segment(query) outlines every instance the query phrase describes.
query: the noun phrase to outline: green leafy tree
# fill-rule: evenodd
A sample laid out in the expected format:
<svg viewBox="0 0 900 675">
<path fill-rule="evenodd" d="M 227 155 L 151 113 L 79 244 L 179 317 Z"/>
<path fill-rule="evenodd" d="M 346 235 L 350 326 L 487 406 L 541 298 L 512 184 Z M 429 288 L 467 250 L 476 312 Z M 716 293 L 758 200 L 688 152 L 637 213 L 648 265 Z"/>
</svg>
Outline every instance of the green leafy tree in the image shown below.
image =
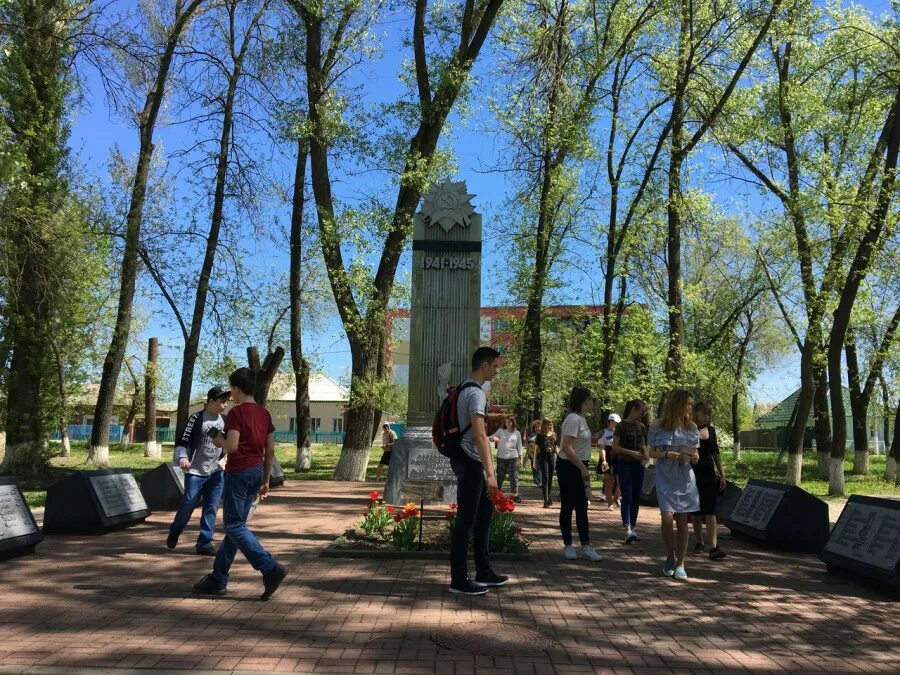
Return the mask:
<svg viewBox="0 0 900 675">
<path fill-rule="evenodd" d="M 39 470 L 45 459 L 47 435 L 64 420 L 68 374 L 80 368 L 80 348 L 89 332 L 96 295 L 91 285 L 105 273 L 102 243 L 94 226 L 90 205 L 73 187 L 69 148 L 69 116 L 74 84 L 72 38 L 84 21 L 86 7 L 59 0 L 0 3 L 0 46 L 0 170 L 7 179 L 0 188 L 0 294 L 2 298 L 2 363 L 7 441 L 2 470 L 17 473 Z"/>
</svg>

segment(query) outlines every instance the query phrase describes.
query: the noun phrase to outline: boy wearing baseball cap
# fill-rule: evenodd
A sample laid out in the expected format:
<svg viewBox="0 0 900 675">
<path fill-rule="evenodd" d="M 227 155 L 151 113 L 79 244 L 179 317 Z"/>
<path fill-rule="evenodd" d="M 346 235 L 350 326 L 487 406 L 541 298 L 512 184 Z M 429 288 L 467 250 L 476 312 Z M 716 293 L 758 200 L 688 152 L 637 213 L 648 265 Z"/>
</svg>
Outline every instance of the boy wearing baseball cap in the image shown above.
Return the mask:
<svg viewBox="0 0 900 675">
<path fill-rule="evenodd" d="M 231 394 L 228 388 L 216 386 L 208 391 L 204 409 L 190 416 L 176 444 L 173 459 L 185 473 L 183 498 L 172 522 L 166 544 L 171 549 L 175 547 L 194 510 L 202 502 L 202 511 L 200 521 L 200 530 L 196 544 L 196 554 L 212 556 L 217 552 L 212 543 L 217 511 L 224 485 L 222 469 L 219 462 L 223 454 L 212 442 L 214 436 L 222 433 L 224 429 L 223 413 Z"/>
</svg>

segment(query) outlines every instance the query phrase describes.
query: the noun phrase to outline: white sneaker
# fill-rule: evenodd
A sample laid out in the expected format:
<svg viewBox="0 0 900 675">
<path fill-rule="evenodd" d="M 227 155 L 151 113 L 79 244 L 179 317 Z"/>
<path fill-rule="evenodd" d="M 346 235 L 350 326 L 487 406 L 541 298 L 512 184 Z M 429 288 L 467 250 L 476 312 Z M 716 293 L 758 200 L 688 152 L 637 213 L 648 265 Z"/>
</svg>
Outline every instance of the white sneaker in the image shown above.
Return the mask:
<svg viewBox="0 0 900 675">
<path fill-rule="evenodd" d="M 593 561 L 602 561 L 602 556 L 591 546 L 581 546 L 581 552 L 582 556 L 587 559 Z"/>
<path fill-rule="evenodd" d="M 575 549 L 573 545 L 569 545 L 564 547 L 564 552 L 563 550 L 564 557 L 568 560 L 574 560 L 578 557 Z"/>
</svg>

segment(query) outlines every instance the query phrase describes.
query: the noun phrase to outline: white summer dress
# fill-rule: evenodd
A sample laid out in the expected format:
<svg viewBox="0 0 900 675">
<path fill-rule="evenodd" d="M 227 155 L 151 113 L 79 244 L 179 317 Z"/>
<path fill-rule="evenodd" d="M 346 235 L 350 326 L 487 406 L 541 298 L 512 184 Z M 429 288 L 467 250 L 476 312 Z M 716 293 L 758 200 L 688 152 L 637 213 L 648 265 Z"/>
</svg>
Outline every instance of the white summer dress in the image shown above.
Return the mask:
<svg viewBox="0 0 900 675">
<path fill-rule="evenodd" d="M 699 496 L 694 473 L 691 465 L 669 460 L 656 460 L 654 464 L 655 472 L 656 490 L 659 507 L 662 512 L 683 513 L 692 513 L 700 510 Z M 674 452 L 678 452 L 684 446 L 698 448 L 700 439 L 698 430 L 682 429 L 668 430 L 654 425 L 649 428 L 647 447 L 670 448 Z"/>
</svg>

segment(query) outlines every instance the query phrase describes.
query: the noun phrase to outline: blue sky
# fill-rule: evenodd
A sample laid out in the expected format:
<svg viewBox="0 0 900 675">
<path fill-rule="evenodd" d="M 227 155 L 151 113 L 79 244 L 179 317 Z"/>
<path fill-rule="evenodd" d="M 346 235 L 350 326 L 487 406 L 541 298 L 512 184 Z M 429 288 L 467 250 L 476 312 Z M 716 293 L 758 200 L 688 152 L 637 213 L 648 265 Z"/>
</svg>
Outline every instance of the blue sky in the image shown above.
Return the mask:
<svg viewBox="0 0 900 675">
<path fill-rule="evenodd" d="M 482 305 L 503 304 L 503 292 L 491 280 L 489 271 L 505 264 L 512 252 L 496 235 L 497 214 L 508 191 L 504 174 L 490 172 L 489 168 L 497 163 L 502 141 L 498 135 L 485 100 L 473 99 L 472 113 L 464 123 L 453 116 L 453 133 L 444 140 L 449 140 L 458 164 L 457 179 L 466 180 L 470 192 L 477 195 L 473 202 L 484 217 L 485 254 L 483 264 Z M 137 135 L 135 130 L 110 113 L 96 73 L 86 69 L 86 107 L 76 113 L 73 126 L 71 143 L 79 161 L 89 173 L 105 181 L 110 150 L 117 146 L 125 156 L 131 156 L 137 151 Z M 405 18 L 381 26 L 385 48 L 381 60 L 360 73 L 360 79 L 378 100 L 388 101 L 400 94 L 403 87 L 397 76 L 406 53 L 402 45 L 402 31 L 409 30 L 409 21 Z M 180 334 L 170 328 L 165 318 L 169 310 L 154 292 L 148 277 L 142 284 L 138 301 L 150 318 L 150 324 L 142 337 L 160 337 L 162 361 L 166 371 L 175 377 L 180 367 L 182 341 Z M 349 368 L 350 353 L 336 312 L 328 320 L 324 330 L 305 336 L 305 346 L 317 354 L 317 363 L 326 374 L 341 379 Z M 758 402 L 779 400 L 790 394 L 799 384 L 797 356 L 790 356 L 770 368 L 751 387 L 751 400 Z M 574 304 L 596 304 L 602 280 L 598 271 L 596 276 L 571 277 L 572 286 L 564 295 L 565 300 Z M 288 263 L 286 255 L 263 242 L 251 242 L 257 265 L 286 276 Z M 156 142 L 168 153 L 183 147 L 192 140 L 187 126 L 165 125 L 157 128 Z M 288 148 L 278 161 L 277 171 L 286 177 L 293 173 L 293 159 Z M 724 203 L 740 201 L 745 198 L 724 184 L 716 197 Z M 476 75 L 484 82 L 490 82 L 489 52 L 476 69 Z M 285 225 L 289 211 L 282 205 L 272 204 L 272 215 Z M 876 12 L 888 10 L 889 2 L 880 0 L 861 4 Z M 408 253 L 402 262 L 398 277 L 403 277 L 410 267 Z M 598 261 L 586 260 L 585 267 L 598 269 Z"/>
</svg>

